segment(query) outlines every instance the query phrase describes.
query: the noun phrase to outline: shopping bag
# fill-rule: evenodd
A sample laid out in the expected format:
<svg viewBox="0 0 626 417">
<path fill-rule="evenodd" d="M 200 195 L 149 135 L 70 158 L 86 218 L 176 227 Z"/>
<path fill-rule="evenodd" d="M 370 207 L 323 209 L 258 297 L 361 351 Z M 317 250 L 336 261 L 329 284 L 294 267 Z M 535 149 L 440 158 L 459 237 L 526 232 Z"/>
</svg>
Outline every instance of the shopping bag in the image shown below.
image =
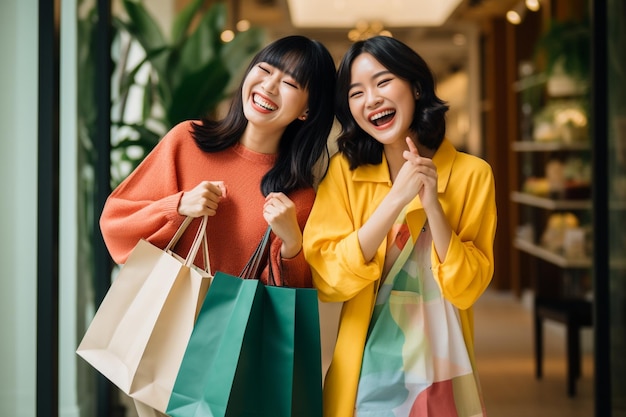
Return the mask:
<svg viewBox="0 0 626 417">
<path fill-rule="evenodd" d="M 144 240 L 138 242 L 105 296 L 77 349 L 78 354 L 125 393 L 140 402 L 159 411 L 165 411 L 194 322 L 212 278 L 210 269 L 206 238 L 206 228 L 207 216 L 202 219 L 188 256 L 184 259 L 173 253 L 172 249 L 193 219 L 187 217 L 165 249 L 161 249 Z M 200 246 L 206 263 L 204 271 L 192 265 Z"/>
<path fill-rule="evenodd" d="M 270 233 L 269 227 L 257 250 L 240 276 L 236 277 L 217 271 L 198 317 L 180 368 L 167 410 L 168 415 L 174 417 L 321 417 L 322 413 L 320 332 L 317 295 L 316 290 L 263 285 L 257 278 L 262 265 L 258 258 L 267 260 L 265 247 Z"/>
<path fill-rule="evenodd" d="M 378 417 L 382 415 L 392 417 L 422 416 L 427 417 L 484 417 L 484 410 L 479 382 L 464 337 L 458 309 L 442 296 L 439 285 L 434 278 L 430 266 L 432 238 L 429 229 L 425 228 L 415 243 L 409 238 L 379 290 L 364 351 L 357 395 L 355 417 Z"/>
<path fill-rule="evenodd" d="M 322 362 L 320 328 L 317 291 L 309 288 L 293 288 L 278 286 L 264 286 L 265 294 L 263 308 L 264 319 L 262 340 L 265 387 L 265 416 L 298 417 L 322 417 Z M 245 392 L 236 392 L 243 398 Z"/>
</svg>

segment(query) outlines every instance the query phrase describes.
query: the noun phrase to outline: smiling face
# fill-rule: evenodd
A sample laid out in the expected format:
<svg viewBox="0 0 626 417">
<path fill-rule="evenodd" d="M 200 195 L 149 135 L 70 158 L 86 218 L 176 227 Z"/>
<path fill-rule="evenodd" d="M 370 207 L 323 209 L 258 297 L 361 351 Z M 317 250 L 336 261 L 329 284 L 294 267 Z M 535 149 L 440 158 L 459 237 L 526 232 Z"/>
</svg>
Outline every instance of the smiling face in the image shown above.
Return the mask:
<svg viewBox="0 0 626 417">
<path fill-rule="evenodd" d="M 384 145 L 400 144 L 400 146 L 405 146 L 405 139 L 410 133 L 409 129 L 411 125 L 415 109 L 416 92 L 409 82 L 393 74 L 379 62 L 370 53 L 363 53 L 354 60 L 351 67 L 350 86 L 348 93 L 348 102 L 351 113 L 359 127 Z"/>
<path fill-rule="evenodd" d="M 260 62 L 251 68 L 244 81 L 242 89 L 243 111 L 250 125 L 258 128 L 269 129 L 282 132 L 294 119 L 306 117 L 309 94 L 290 74 L 264 62 Z"/>
</svg>

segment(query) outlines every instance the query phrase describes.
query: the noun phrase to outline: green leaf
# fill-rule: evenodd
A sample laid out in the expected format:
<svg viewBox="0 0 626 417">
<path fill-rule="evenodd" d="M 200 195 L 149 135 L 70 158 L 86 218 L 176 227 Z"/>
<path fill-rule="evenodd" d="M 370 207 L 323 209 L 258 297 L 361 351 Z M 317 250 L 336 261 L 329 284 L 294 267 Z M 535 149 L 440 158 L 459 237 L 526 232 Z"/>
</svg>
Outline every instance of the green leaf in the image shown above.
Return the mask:
<svg viewBox="0 0 626 417">
<path fill-rule="evenodd" d="M 185 37 L 188 31 L 190 25 L 194 17 L 203 4 L 205 0 L 195 0 L 190 3 L 182 10 L 175 16 L 174 22 L 172 28 L 172 44 L 176 45 Z"/>
<path fill-rule="evenodd" d="M 224 29 L 226 25 L 227 15 L 227 6 L 225 2 L 217 2 L 210 8 L 204 16 L 202 20 L 207 22 L 200 24 L 205 24 L 211 29 L 213 33 L 217 35 L 213 37 L 219 42 L 219 36 Z"/>
<path fill-rule="evenodd" d="M 207 112 L 213 109 L 224 97 L 224 88 L 227 84 L 230 78 L 229 72 L 221 61 L 211 61 L 206 67 L 195 73 L 185 78 L 179 87 L 174 92 L 171 105 L 167 113 L 167 119 L 170 125 L 174 125 L 181 121 L 188 119 L 195 119 L 207 116 Z"/>
<path fill-rule="evenodd" d="M 152 77 L 151 73 L 148 76 L 148 83 L 144 86 L 143 90 L 142 113 L 142 120 L 145 120 L 149 119 L 151 114 L 154 103 Z"/>
<path fill-rule="evenodd" d="M 171 78 L 172 84 L 178 86 L 182 80 L 190 74 L 195 73 L 207 65 L 210 61 L 215 59 L 222 46 L 220 35 L 223 29 L 227 11 L 225 5 L 221 3 L 217 3 L 207 11 L 200 21 L 194 32 L 182 43 L 177 50 L 178 54 L 171 59 L 168 66 L 168 74 Z"/>
<path fill-rule="evenodd" d="M 119 19 L 115 19 L 118 24 L 122 24 L 125 28 L 141 46 L 148 55 L 156 51 L 162 50 L 168 46 L 167 42 L 157 23 L 140 2 L 133 0 L 123 0 L 123 4 L 129 17 L 129 22 L 125 22 Z M 157 56 L 152 57 L 151 61 L 159 73 L 163 73 L 167 60 L 167 56 Z"/>
<path fill-rule="evenodd" d="M 240 74 L 248 65 L 253 55 L 262 47 L 264 39 L 264 32 L 259 28 L 251 28 L 247 31 L 238 33 L 232 41 L 225 44 L 221 50 L 220 57 L 228 69 L 231 74 Z"/>
<path fill-rule="evenodd" d="M 141 2 L 134 0 L 123 0 L 123 4 L 129 18 L 129 22 L 128 27 L 129 31 L 145 50 L 152 50 L 161 48 L 167 44 L 167 42 L 161 31 L 158 24 L 148 12 Z"/>
</svg>

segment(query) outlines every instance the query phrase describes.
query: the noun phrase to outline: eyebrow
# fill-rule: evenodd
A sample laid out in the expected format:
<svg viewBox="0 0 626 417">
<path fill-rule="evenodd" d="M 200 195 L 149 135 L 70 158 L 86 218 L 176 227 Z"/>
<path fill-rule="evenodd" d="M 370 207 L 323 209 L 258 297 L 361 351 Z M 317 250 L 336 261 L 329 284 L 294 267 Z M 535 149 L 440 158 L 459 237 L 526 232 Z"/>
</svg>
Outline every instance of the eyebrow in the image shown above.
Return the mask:
<svg viewBox="0 0 626 417">
<path fill-rule="evenodd" d="M 387 70 L 382 70 L 384 71 L 380 71 L 372 75 L 371 80 L 375 79 L 383 75 L 390 74 L 392 74 L 391 71 Z M 354 84 L 350 84 L 348 90 L 349 90 L 359 85 L 361 83 L 352 83 Z"/>
</svg>

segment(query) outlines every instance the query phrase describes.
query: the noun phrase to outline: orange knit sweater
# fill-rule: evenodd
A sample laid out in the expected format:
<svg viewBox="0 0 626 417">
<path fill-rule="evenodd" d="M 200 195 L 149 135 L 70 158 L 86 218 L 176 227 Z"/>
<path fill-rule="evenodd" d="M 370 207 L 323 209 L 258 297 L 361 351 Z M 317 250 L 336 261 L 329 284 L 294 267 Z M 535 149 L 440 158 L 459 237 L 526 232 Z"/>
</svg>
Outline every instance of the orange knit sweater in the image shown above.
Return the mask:
<svg viewBox="0 0 626 417">
<path fill-rule="evenodd" d="M 142 238 L 161 248 L 165 247 L 185 218 L 176 211 L 183 191 L 189 191 L 202 181 L 224 181 L 228 195 L 220 202 L 216 216 L 209 217 L 207 232 L 211 272 L 221 271 L 233 275 L 238 275 L 254 251 L 267 227 L 262 214 L 264 198 L 260 190 L 261 177 L 274 165 L 277 156 L 257 153 L 238 144 L 228 149 L 215 153 L 208 153 L 199 149 L 191 134 L 191 122 L 187 121 L 179 124 L 169 131 L 138 167 L 111 193 L 104 207 L 100 222 L 101 231 L 110 254 L 117 263 L 124 263 L 137 242 Z M 294 287 L 311 287 L 311 271 L 301 251 L 295 258 L 281 260 L 280 251 L 282 241 L 272 234 L 271 239 L 271 255 L 274 274 L 286 285 Z M 315 193 L 312 187 L 291 193 L 289 197 L 296 204 L 299 226 L 303 229 L 314 201 Z M 195 219 L 178 243 L 174 251 L 183 257 L 187 254 L 200 220 Z M 202 267 L 202 257 L 198 255 L 195 264 Z M 262 281 L 267 282 L 267 267 L 262 276 Z"/>
</svg>

